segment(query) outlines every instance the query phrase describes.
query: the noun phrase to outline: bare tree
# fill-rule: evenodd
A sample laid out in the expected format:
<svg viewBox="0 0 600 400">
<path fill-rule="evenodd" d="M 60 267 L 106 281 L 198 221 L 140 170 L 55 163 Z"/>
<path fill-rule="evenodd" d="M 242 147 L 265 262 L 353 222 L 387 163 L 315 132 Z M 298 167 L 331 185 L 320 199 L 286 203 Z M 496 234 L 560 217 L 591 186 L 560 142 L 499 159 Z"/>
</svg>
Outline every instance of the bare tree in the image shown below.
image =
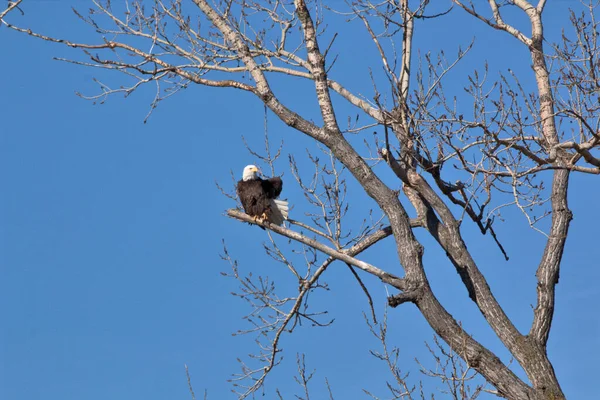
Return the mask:
<svg viewBox="0 0 600 400">
<path fill-rule="evenodd" d="M 471 393 L 463 386 L 471 371 L 477 371 L 495 388 L 494 393 L 508 399 L 565 399 L 546 350 L 554 311 L 556 286 L 572 214 L 567 203 L 568 183 L 572 172 L 600 174 L 598 98 L 600 84 L 598 32 L 592 3 L 584 14 L 571 14 L 575 37 L 564 35 L 562 44 L 545 44 L 542 18 L 546 0 L 533 4 L 525 0 L 503 1 L 489 0 L 487 6 L 453 0 L 445 10 L 428 13 L 429 0 L 409 4 L 409 0 L 355 0 L 339 10 L 308 1 L 181 0 L 129 1 L 117 6 L 111 1 L 95 0 L 89 15 L 76 14 L 101 36 L 96 44 L 50 37 L 2 20 L 5 26 L 35 37 L 82 50 L 87 58 L 67 61 L 124 73 L 130 83 L 123 87 L 100 83 L 100 93 L 87 98 L 103 100 L 114 93 L 130 93 L 148 82 L 157 85 L 151 111 L 164 99 L 193 84 L 236 89 L 252 94 L 286 125 L 318 142 L 328 161 L 325 165 L 311 154 L 315 172 L 308 179 L 291 157 L 291 170 L 314 212 L 283 227 L 258 222 L 269 231 L 268 254 L 286 266 L 300 285 L 295 296 L 278 297 L 272 281 L 247 279 L 237 276 L 236 262 L 225 249 L 224 258 L 232 264 L 234 274 L 242 283 L 242 297 L 252 302 L 253 331 L 264 333 L 258 368 L 243 365 L 237 386 L 241 398 L 259 389 L 277 362 L 281 335 L 304 321 L 323 326 L 329 322 L 320 313 L 307 310 L 309 293 L 324 287 L 320 279 L 334 260 L 346 263 L 370 299 L 355 268 L 376 277 L 397 292 L 387 299 L 391 307 L 413 302 L 434 331 L 449 347 L 450 391 L 455 398 L 473 398 L 483 389 L 479 385 Z M 466 85 L 471 104 L 459 104 L 443 90 L 444 77 L 470 49 L 460 50 L 452 61 L 442 54 L 415 60 L 412 42 L 418 23 L 436 23 L 435 18 L 462 10 L 520 42 L 530 52 L 537 89 L 531 94 L 520 82 L 531 77 L 510 74 L 490 83 L 487 70 L 472 73 Z M 532 227 L 547 237 L 537 270 L 537 301 L 529 333 L 520 332 L 497 301 L 460 231 L 465 217 L 496 241 L 500 250 L 507 256 L 494 230 L 494 219 L 506 206 L 520 209 Z M 444 251 L 485 320 L 525 372 L 529 381 L 519 378 L 512 369 L 466 331 L 442 305 L 431 288 L 423 264 L 424 248 L 412 231 L 424 228 Z M 340 18 L 360 23 L 377 50 L 386 85 L 373 77 L 373 92 L 369 98 L 358 95 L 331 77 L 335 74 L 335 39 L 345 33 L 327 31 L 326 18 Z M 302 78 L 313 85 L 322 121 L 314 122 L 293 109 L 298 105 L 284 104 L 270 82 L 274 75 Z M 348 205 L 344 176 L 351 176 L 376 203 L 383 220 L 368 215 L 362 228 L 350 234 L 344 223 Z M 363 251 L 387 238 L 394 239 L 399 267 L 389 271 L 358 258 Z M 345 100 L 368 123 L 342 127 L 332 96 Z M 305 263 L 300 267 L 281 249 L 272 232 L 296 243 Z M 530 33 L 520 30 L 503 19 L 507 6 L 526 16 L 531 24 Z M 350 135 L 364 135 L 368 128 L 381 131 L 371 148 L 356 144 Z M 379 178 L 386 163 L 402 185 L 402 195 Z M 395 373 L 400 389 L 394 394 L 400 399 L 412 393 L 401 374 Z M 232 209 L 227 215 L 249 223 L 258 223 L 241 211 Z M 301 371 L 301 384 L 306 388 L 311 375 Z M 384 352 L 378 356 L 393 366 L 391 354 Z M 464 360 L 465 369 L 457 368 L 455 354 Z M 263 161 L 273 166 L 268 146 Z M 548 230 L 537 223 L 548 215 Z M 450 175 L 446 165 L 457 166 Z"/>
</svg>

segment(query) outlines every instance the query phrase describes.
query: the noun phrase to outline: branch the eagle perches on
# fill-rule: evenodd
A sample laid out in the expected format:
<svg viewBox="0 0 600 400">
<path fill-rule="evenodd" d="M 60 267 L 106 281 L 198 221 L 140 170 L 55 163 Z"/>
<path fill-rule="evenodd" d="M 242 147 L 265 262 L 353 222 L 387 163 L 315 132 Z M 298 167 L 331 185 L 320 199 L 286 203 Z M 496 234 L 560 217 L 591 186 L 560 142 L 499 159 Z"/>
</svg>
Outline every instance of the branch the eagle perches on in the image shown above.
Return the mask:
<svg viewBox="0 0 600 400">
<path fill-rule="evenodd" d="M 266 221 L 258 221 L 254 218 L 237 209 L 227 209 L 227 215 L 232 218 L 268 229 L 280 235 L 316 249 L 333 258 L 358 268 L 377 277 L 383 282 L 403 292 L 401 295 L 389 296 L 388 301 L 389 305 L 395 307 L 405 302 L 414 301 L 418 293 L 418 288 L 413 288 L 409 287 L 404 279 L 396 276 L 380 269 L 373 265 L 355 258 L 356 256 L 381 240 L 386 238 L 392 234 L 392 229 L 388 226 L 376 231 L 354 245 L 347 249 L 341 250 L 337 250 L 309 237 L 285 227 L 276 225 Z M 420 222 L 416 220 L 410 222 L 416 226 L 421 226 Z"/>
</svg>

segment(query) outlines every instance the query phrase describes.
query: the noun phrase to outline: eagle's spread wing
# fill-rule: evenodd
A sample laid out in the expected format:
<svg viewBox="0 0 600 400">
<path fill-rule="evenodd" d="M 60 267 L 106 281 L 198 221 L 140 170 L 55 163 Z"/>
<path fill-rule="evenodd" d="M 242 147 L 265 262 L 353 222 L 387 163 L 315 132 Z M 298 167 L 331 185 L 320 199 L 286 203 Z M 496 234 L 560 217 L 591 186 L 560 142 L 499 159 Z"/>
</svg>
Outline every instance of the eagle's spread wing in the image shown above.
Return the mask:
<svg viewBox="0 0 600 400">
<path fill-rule="evenodd" d="M 282 190 L 283 183 L 281 177 L 274 177 L 265 180 L 261 180 L 262 186 L 264 191 L 268 198 L 273 199 L 277 198 L 280 194 Z"/>
</svg>

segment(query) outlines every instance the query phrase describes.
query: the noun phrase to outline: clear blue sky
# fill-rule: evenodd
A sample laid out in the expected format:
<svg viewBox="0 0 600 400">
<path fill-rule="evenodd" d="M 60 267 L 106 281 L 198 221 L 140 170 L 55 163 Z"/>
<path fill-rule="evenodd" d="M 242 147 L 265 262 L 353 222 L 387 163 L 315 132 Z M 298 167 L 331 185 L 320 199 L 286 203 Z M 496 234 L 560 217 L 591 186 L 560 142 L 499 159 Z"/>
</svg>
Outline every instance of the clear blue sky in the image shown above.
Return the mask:
<svg viewBox="0 0 600 400">
<path fill-rule="evenodd" d="M 206 389 L 211 399 L 235 398 L 226 380 L 237 370 L 236 359 L 254 351 L 253 338 L 230 335 L 249 326 L 240 318 L 250 310 L 230 293 L 238 288 L 236 282 L 220 275 L 229 268 L 219 257 L 223 238 L 245 272 L 286 277 L 278 283 L 282 293 L 292 295 L 297 285 L 264 255 L 262 244 L 268 238 L 262 230 L 229 219 L 222 214 L 234 204 L 219 193 L 214 181 L 230 186 L 230 170 L 238 176 L 245 165 L 256 161 L 245 151 L 241 135 L 258 148 L 263 136 L 263 107 L 254 98 L 234 91 L 192 87 L 161 104 L 147 124 L 142 124 L 153 94 L 149 88 L 127 98 L 115 97 L 102 106 L 78 98 L 74 92 L 95 93 L 94 76 L 104 77 L 117 86 L 121 77 L 55 61 L 53 57 L 79 57 L 77 51 L 30 38 L 1 27 L 0 36 L 0 210 L 0 398 L 8 400 L 190 399 L 183 365 L 188 364 L 197 394 Z M 590 399 L 597 392 L 596 371 L 600 342 L 597 236 L 599 177 L 574 176 L 569 201 L 574 215 L 557 294 L 556 316 L 549 344 L 550 355 L 568 399 Z M 386 371 L 367 351 L 378 348 L 360 314 L 367 309 L 363 294 L 344 265 L 334 265 L 326 279 L 332 289 L 312 299 L 336 321 L 330 328 L 303 328 L 283 340 L 285 363 L 268 381 L 268 388 L 280 387 L 289 398 L 296 389 L 291 374 L 296 352 L 306 352 L 309 367 L 318 369 L 313 388 L 316 399 L 325 398 L 324 377 L 328 377 L 336 398 L 363 398 L 362 387 L 383 396 Z M 508 213 L 507 221 L 497 227 L 512 260 L 504 262 L 491 240 L 466 227 L 469 247 L 503 306 L 521 329 L 529 328 L 535 296 L 535 270 L 543 243 L 541 236 L 527 229 L 519 213 Z M 448 78 L 446 89 L 460 93 L 466 75 L 488 58 L 492 74 L 511 68 L 532 80 L 527 56 L 509 37 L 481 25 L 457 10 L 439 22 L 420 25 L 416 47 L 424 51 L 441 48 L 451 54 L 477 36 L 474 52 Z M 438 249 L 428 246 L 425 257 L 431 282 L 441 301 L 476 338 L 495 351 L 499 343 L 469 300 L 455 272 Z M 24 1 L 25 18 L 15 14 L 9 20 L 54 36 L 98 42 L 98 38 L 69 11 L 71 6 L 88 9 L 88 1 Z M 401 348 L 401 367 L 419 378 L 414 358 L 429 362 L 422 342 L 431 339 L 431 331 L 411 304 L 389 312 L 391 342 Z M 337 39 L 340 64 L 331 76 L 371 97 L 367 60 L 373 49 L 369 40 L 355 32 Z M 275 140 L 285 139 L 284 154 L 295 154 L 307 166 L 303 148 L 313 145 L 269 116 L 269 129 Z M 308 85 L 296 96 L 297 81 L 287 87 L 279 80 L 276 86 L 290 104 L 312 118 L 318 118 Z M 547 34 L 556 37 L 569 20 L 565 8 L 578 2 L 561 1 L 547 5 Z M 396 253 L 389 242 L 364 255 L 365 260 L 399 274 Z M 286 176 L 285 196 L 300 207 L 303 201 L 284 160 L 277 166 Z M 352 184 L 352 222 L 360 221 L 370 204 Z M 386 292 L 379 282 L 366 278 L 379 313 L 383 310 Z M 347 108 L 340 102 L 339 119 L 345 121 Z M 430 391 L 440 385 L 427 380 Z M 504 361 L 510 360 L 505 352 L 498 353 Z"/>
</svg>

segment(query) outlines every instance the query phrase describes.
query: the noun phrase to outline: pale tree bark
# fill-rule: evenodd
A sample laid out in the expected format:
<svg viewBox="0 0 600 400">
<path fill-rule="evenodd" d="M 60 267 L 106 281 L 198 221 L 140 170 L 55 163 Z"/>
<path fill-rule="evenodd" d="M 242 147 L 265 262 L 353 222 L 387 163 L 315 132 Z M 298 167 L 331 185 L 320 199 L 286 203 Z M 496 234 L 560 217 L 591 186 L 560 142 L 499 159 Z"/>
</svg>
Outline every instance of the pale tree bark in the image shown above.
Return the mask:
<svg viewBox="0 0 600 400">
<path fill-rule="evenodd" d="M 555 290 L 572 215 L 567 202 L 569 177 L 572 172 L 600 174 L 600 160 L 595 156 L 599 144 L 598 121 L 587 101 L 599 83 L 595 58 L 600 52 L 600 46 L 590 46 L 588 68 L 578 70 L 589 83 L 589 90 L 573 100 L 557 102 L 557 90 L 546 62 L 542 16 L 546 1 L 533 5 L 524 0 L 514 0 L 514 4 L 531 22 L 530 37 L 505 21 L 496 0 L 488 0 L 489 19 L 472 4 L 453 0 L 457 6 L 496 29 L 507 33 L 529 48 L 537 89 L 538 105 L 526 99 L 520 108 L 517 97 L 525 92 L 517 79 L 514 90 L 499 84 L 501 101 L 491 102 L 479 76 L 471 77 L 467 91 L 473 100 L 473 116 L 465 116 L 446 98 L 440 82 L 470 49 L 462 50 L 453 62 L 428 60 L 429 85 L 420 71 L 416 90 L 410 87 L 415 82 L 413 40 L 420 20 L 436 19 L 426 14 L 427 0 L 411 8 L 407 0 L 381 2 L 355 1 L 344 14 L 361 22 L 377 50 L 388 84 L 386 102 L 377 88 L 370 102 L 331 78 L 330 44 L 322 42 L 320 19 L 305 0 L 255 2 L 190 0 L 210 27 L 195 26 L 182 10 L 182 0 L 156 2 L 148 14 L 137 0 L 121 18 L 109 3 L 95 2 L 96 9 L 115 25 L 111 28 L 101 26 L 92 16 L 79 16 L 104 36 L 102 42 L 92 44 L 50 37 L 2 20 L 5 26 L 31 36 L 84 50 L 90 61 L 70 62 L 124 72 L 136 79 L 136 84 L 114 90 L 104 86 L 100 95 L 90 97 L 97 100 L 115 93 L 130 93 L 146 83 L 156 82 L 159 88 L 152 110 L 164 96 L 159 84 L 169 85 L 170 95 L 191 84 L 232 88 L 251 93 L 284 123 L 323 145 L 331 158 L 332 170 L 323 169 L 334 184 L 324 185 L 325 197 L 303 182 L 292 160 L 292 171 L 307 197 L 324 212 L 311 223 L 291 220 L 287 228 L 259 222 L 238 210 L 228 210 L 228 216 L 266 228 L 328 257 L 320 263 L 312 261 L 303 275 L 271 238 L 270 254 L 287 266 L 300 285 L 296 297 L 281 301 L 245 282 L 245 293 L 280 311 L 280 316 L 264 325 L 273 338 L 259 357 L 265 366 L 257 369 L 245 368 L 240 379 L 254 379 L 239 395 L 242 399 L 260 388 L 277 361 L 281 336 L 303 318 L 316 322 L 313 316 L 301 311 L 309 292 L 319 287 L 319 280 L 333 261 L 343 261 L 354 273 L 372 304 L 371 299 L 354 267 L 397 290 L 387 301 L 393 307 L 412 302 L 434 330 L 467 365 L 494 386 L 496 395 L 510 399 L 558 399 L 565 398 L 547 353 L 547 343 L 554 314 Z M 537 269 L 537 303 L 529 333 L 519 332 L 491 291 L 489 283 L 469 251 L 461 231 L 464 214 L 485 234 L 490 234 L 506 256 L 493 227 L 494 216 L 504 207 L 513 206 L 524 212 L 533 229 L 539 219 L 526 211 L 543 204 L 536 174 L 546 171 L 552 175 L 549 212 L 551 219 L 546 245 Z M 519 378 L 512 369 L 462 327 L 440 302 L 431 288 L 423 263 L 424 248 L 412 231 L 424 228 L 445 253 L 463 282 L 468 294 L 498 338 L 527 374 L 529 382 Z M 406 210 L 397 192 L 380 179 L 370 161 L 346 136 L 366 129 L 342 129 L 336 115 L 335 94 L 348 103 L 386 133 L 375 159 L 387 164 L 402 185 L 403 195 L 415 210 Z M 343 242 L 344 211 L 338 163 L 346 169 L 378 206 L 389 225 L 373 223 L 363 233 Z M 282 102 L 270 85 L 271 74 L 303 78 L 313 84 L 322 121 L 313 123 Z M 399 265 L 398 271 L 388 271 L 358 258 L 363 251 L 393 236 Z M 567 138 L 557 131 L 557 117 L 577 120 L 582 133 L 578 138 Z M 466 179 L 452 184 L 443 178 L 442 166 L 453 161 Z M 572 55 L 585 46 L 567 47 L 555 50 L 567 70 L 578 60 Z M 252 26 L 251 14 L 261 15 L 279 29 L 262 30 Z M 512 193 L 513 202 L 495 204 L 495 192 Z M 287 33 L 296 28 L 303 36 L 292 45 Z M 145 40 L 151 47 L 132 46 L 127 38 Z M 162 20 L 174 23 L 180 32 L 167 31 Z M 309 231 L 312 237 L 292 229 L 293 225 Z M 235 18 L 232 10 L 253 11 Z M 521 109 L 525 108 L 535 122 L 528 122 Z M 397 379 L 401 386 L 411 395 L 402 377 Z M 473 162 L 472 152 L 477 152 L 479 159 Z M 396 47 L 400 48 L 400 59 L 397 63 Z M 236 265 L 225 250 L 227 261 Z M 240 78 L 248 73 L 252 81 Z M 381 357 L 389 363 L 390 355 Z"/>
<path fill-rule="evenodd" d="M 8 1 L 8 3 L 6 7 L 3 11 L 0 11 L 0 22 L 2 21 L 7 14 L 14 10 L 19 10 L 19 4 L 24 0 L 16 0 L 14 1 Z"/>
</svg>

